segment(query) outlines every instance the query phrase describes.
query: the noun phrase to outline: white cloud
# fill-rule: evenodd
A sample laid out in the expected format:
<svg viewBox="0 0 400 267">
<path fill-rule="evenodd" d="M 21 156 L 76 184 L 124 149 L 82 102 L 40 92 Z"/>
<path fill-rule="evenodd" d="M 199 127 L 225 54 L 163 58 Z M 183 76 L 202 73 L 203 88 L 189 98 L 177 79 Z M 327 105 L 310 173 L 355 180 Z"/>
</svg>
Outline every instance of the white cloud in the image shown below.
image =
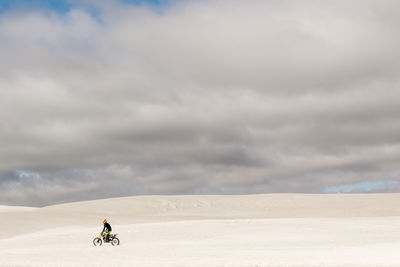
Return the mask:
<svg viewBox="0 0 400 267">
<path fill-rule="evenodd" d="M 0 15 L 0 145 L 0 164 L 4 191 L 13 189 L 2 202 L 40 204 L 79 199 L 132 194 L 185 193 L 317 192 L 328 186 L 356 183 L 364 179 L 379 180 L 398 179 L 399 170 L 393 163 L 399 159 L 399 58 L 398 13 L 400 6 L 396 1 L 303 1 L 176 1 L 163 9 L 155 11 L 143 6 L 125 6 L 114 1 L 101 1 L 101 19 L 78 7 L 65 14 L 43 11 L 6 12 Z M 8 174 L 17 169 L 29 170 L 41 176 L 29 190 L 27 184 Z M 43 188 L 55 188 L 48 190 L 56 193 L 40 198 Z M 70 175 L 70 169 L 87 170 Z M 95 169 L 95 175 L 86 175 Z"/>
</svg>

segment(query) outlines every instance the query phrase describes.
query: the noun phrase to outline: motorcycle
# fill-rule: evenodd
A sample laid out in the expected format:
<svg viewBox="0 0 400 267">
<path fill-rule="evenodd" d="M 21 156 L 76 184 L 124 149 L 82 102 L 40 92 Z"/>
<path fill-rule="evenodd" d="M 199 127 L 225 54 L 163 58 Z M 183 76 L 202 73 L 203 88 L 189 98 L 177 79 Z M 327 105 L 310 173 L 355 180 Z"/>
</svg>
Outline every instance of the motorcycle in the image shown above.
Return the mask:
<svg viewBox="0 0 400 267">
<path fill-rule="evenodd" d="M 120 244 L 120 240 L 117 238 L 117 234 L 110 234 L 107 241 L 105 234 L 106 233 L 102 233 L 104 232 L 100 233 L 99 237 L 94 238 L 93 243 L 96 246 L 100 246 L 104 243 L 111 243 L 113 246 L 118 245 Z"/>
</svg>

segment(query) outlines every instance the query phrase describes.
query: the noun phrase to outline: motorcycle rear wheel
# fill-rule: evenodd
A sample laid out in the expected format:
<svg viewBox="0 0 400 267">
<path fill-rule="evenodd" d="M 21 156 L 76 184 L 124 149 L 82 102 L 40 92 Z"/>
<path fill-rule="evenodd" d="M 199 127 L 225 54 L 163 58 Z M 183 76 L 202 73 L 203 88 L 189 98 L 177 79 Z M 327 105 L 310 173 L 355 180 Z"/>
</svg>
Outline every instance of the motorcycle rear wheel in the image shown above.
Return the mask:
<svg viewBox="0 0 400 267">
<path fill-rule="evenodd" d="M 111 241 L 111 243 L 113 246 L 118 245 L 120 244 L 120 240 L 116 237 Z"/>
</svg>

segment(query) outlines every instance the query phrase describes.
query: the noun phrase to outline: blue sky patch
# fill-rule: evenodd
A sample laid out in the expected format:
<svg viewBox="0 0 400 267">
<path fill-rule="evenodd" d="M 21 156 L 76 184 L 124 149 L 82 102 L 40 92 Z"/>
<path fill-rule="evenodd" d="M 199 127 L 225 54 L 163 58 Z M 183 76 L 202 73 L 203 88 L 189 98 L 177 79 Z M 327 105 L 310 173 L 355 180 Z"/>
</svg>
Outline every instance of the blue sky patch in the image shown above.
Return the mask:
<svg viewBox="0 0 400 267">
<path fill-rule="evenodd" d="M 65 13 L 69 12 L 73 8 L 79 8 L 79 4 L 73 4 L 67 0 L 0 0 L 0 13 L 15 9 L 46 9 L 55 11 L 61 13 Z M 119 0 L 121 3 L 129 5 L 148 5 L 158 7 L 167 5 L 168 0 Z M 91 7 L 96 10 L 95 4 Z"/>
<path fill-rule="evenodd" d="M 384 191 L 384 190 L 396 185 L 399 185 L 400 183 L 399 181 L 391 180 L 385 180 L 381 181 L 365 181 L 352 184 L 347 184 L 336 186 L 329 186 L 325 187 L 324 192 L 327 193 L 362 193 L 375 192 Z"/>
<path fill-rule="evenodd" d="M 13 9 L 27 9 L 31 8 L 40 9 L 49 9 L 64 13 L 68 12 L 68 11 L 74 6 L 67 1 L 63 0 L 11 0 L 13 1 L 7 0 L 0 0 L 0 12 L 2 12 Z"/>
</svg>

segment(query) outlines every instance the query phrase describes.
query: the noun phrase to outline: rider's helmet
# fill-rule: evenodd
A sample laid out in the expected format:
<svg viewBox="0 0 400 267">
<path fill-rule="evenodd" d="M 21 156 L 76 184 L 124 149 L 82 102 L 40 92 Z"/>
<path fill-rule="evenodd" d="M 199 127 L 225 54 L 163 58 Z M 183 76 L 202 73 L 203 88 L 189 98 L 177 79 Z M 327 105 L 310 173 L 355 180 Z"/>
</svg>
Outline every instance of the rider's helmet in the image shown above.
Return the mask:
<svg viewBox="0 0 400 267">
<path fill-rule="evenodd" d="M 103 223 L 104 225 L 107 221 L 105 218 L 103 221 Z"/>
</svg>

